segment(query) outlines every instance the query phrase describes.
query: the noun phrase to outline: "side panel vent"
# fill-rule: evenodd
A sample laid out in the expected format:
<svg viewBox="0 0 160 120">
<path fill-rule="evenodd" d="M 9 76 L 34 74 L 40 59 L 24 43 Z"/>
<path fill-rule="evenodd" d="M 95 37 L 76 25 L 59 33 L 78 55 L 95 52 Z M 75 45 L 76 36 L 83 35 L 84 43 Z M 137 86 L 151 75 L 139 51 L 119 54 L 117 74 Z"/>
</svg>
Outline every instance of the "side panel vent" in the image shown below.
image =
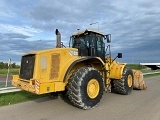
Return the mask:
<svg viewBox="0 0 160 120">
<path fill-rule="evenodd" d="M 51 57 L 51 68 L 50 75 L 50 79 L 58 78 L 59 73 L 60 61 L 60 55 L 58 54 L 53 54 Z"/>
</svg>

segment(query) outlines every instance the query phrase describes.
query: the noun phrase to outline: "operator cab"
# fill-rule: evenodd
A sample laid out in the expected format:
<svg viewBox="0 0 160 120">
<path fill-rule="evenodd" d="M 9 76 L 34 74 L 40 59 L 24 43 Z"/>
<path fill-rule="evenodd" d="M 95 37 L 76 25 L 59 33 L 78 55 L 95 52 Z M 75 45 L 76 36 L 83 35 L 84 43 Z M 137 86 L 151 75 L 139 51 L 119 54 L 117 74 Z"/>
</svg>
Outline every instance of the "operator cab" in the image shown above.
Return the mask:
<svg viewBox="0 0 160 120">
<path fill-rule="evenodd" d="M 85 56 L 100 57 L 105 63 L 105 44 L 103 40 L 107 38 L 107 41 L 111 41 L 108 39 L 110 38 L 106 36 L 108 35 L 104 35 L 101 33 L 89 30 L 87 30 L 83 32 L 79 32 L 76 34 L 72 35 L 70 41 L 69 46 L 73 48 L 77 48 L 78 50 L 78 55 L 81 56 Z"/>
</svg>

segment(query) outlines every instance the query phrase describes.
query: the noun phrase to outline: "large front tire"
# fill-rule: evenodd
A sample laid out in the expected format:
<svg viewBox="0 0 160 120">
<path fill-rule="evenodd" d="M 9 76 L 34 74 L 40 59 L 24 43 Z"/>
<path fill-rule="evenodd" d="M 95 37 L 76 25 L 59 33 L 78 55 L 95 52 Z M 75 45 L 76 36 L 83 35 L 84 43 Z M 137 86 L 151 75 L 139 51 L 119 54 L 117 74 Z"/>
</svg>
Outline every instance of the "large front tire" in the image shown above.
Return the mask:
<svg viewBox="0 0 160 120">
<path fill-rule="evenodd" d="M 67 95 L 72 104 L 80 108 L 85 109 L 90 109 L 95 107 L 100 101 L 102 97 L 103 93 L 103 81 L 102 77 L 99 72 L 99 71 L 91 67 L 83 67 L 74 72 L 72 76 L 70 77 L 69 82 L 67 88 Z"/>
<path fill-rule="evenodd" d="M 123 72 L 123 76 L 122 79 L 118 80 L 113 80 L 112 87 L 113 91 L 119 94 L 129 95 L 132 91 L 133 89 L 134 80 L 133 77 L 133 71 L 129 68 L 124 68 Z"/>
</svg>

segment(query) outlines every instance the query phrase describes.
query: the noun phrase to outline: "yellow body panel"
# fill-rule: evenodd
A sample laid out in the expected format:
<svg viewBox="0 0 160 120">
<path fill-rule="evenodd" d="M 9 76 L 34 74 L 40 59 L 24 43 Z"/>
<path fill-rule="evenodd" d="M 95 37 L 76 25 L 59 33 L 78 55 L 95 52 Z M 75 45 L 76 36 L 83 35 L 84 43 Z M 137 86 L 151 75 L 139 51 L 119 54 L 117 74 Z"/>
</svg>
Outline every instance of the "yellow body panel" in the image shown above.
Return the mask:
<svg viewBox="0 0 160 120">
<path fill-rule="evenodd" d="M 119 63 L 115 61 L 113 61 L 113 59 L 109 57 L 108 58 L 107 56 L 106 61 L 105 67 L 107 72 L 106 75 L 107 75 L 106 82 L 105 81 L 107 88 L 110 86 L 110 83 L 112 79 L 116 80 L 120 80 L 123 76 L 123 70 L 126 64 L 124 63 Z"/>
<path fill-rule="evenodd" d="M 34 54 L 35 54 L 35 61 L 33 78 L 29 79 L 31 80 L 20 79 L 18 75 L 13 76 L 13 80 L 12 84 L 15 86 L 27 91 L 29 91 L 38 94 L 42 94 L 51 92 L 64 91 L 66 83 L 63 82 L 66 72 L 72 63 L 77 60 L 84 58 L 80 56 L 78 56 L 78 50 L 74 48 L 54 48 L 56 49 L 45 50 L 43 51 L 31 52 L 25 55 Z M 38 80 L 39 82 L 39 87 L 37 91 L 36 92 L 36 88 L 35 81 Z"/>
<path fill-rule="evenodd" d="M 80 58 L 80 57 L 75 55 L 75 56 L 70 53 L 71 51 L 75 51 L 78 55 L 78 50 L 73 48 L 57 48 L 46 51 L 47 50 L 41 51 L 36 53 L 36 59 L 34 71 L 37 71 L 34 74 L 34 78 L 39 79 L 40 79 L 41 82 L 45 82 L 58 81 L 63 81 L 62 77 L 60 74 L 64 71 L 63 68 L 64 70 L 66 65 L 67 66 L 73 62 L 75 60 Z M 35 54 L 33 53 L 35 52 L 31 53 L 29 54 Z"/>
<path fill-rule="evenodd" d="M 59 81 L 63 81 L 64 74 L 70 65 L 72 63 L 76 60 L 82 58 L 82 57 L 77 56 L 78 54 L 78 50 L 73 48 L 56 48 L 49 51 L 41 52 L 36 53 L 36 63 L 34 71 L 38 71 L 34 73 L 34 78 L 36 79 L 40 79 L 40 82 L 44 82 Z M 74 51 L 76 53 L 71 53 Z M 74 54 L 76 55 L 73 55 Z"/>
<path fill-rule="evenodd" d="M 108 57 L 106 59 L 106 69 L 109 70 L 108 75 L 110 79 L 120 79 L 124 76 L 122 76 L 124 67 L 125 67 L 126 63 L 120 63 L 115 61 L 114 62 L 112 58 Z"/>
<path fill-rule="evenodd" d="M 33 93 L 36 93 L 35 88 L 35 86 L 34 85 L 30 85 L 29 82 L 21 81 L 19 79 L 15 79 L 14 74 L 13 76 L 12 85 L 17 87 L 23 90 L 29 91 Z"/>
<path fill-rule="evenodd" d="M 39 86 L 33 85 L 28 82 L 27 82 L 20 80 L 14 80 L 13 78 L 12 85 L 13 85 L 21 89 L 32 92 L 32 93 L 41 94 L 55 92 L 59 91 L 63 91 L 65 87 L 65 83 L 60 82 L 56 82 L 48 83 L 39 84 Z"/>
<path fill-rule="evenodd" d="M 121 79 L 122 77 L 123 70 L 125 66 L 125 64 L 121 64 L 119 63 L 115 62 L 111 64 L 110 70 L 110 74 L 109 78 L 114 79 Z"/>
</svg>

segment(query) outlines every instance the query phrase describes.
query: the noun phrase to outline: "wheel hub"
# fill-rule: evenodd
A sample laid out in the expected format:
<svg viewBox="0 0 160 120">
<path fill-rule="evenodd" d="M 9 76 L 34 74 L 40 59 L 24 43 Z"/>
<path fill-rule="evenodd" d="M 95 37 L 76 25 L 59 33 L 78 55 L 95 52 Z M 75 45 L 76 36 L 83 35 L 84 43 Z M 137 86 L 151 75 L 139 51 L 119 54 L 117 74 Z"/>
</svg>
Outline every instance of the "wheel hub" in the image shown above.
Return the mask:
<svg viewBox="0 0 160 120">
<path fill-rule="evenodd" d="M 98 94 L 100 89 L 99 87 L 99 83 L 96 79 L 92 79 L 88 82 L 87 89 L 87 93 L 89 97 L 93 99 L 97 97 Z"/>
<path fill-rule="evenodd" d="M 132 77 L 133 76 L 129 75 L 127 81 L 129 87 L 132 87 L 133 81 Z"/>
</svg>

